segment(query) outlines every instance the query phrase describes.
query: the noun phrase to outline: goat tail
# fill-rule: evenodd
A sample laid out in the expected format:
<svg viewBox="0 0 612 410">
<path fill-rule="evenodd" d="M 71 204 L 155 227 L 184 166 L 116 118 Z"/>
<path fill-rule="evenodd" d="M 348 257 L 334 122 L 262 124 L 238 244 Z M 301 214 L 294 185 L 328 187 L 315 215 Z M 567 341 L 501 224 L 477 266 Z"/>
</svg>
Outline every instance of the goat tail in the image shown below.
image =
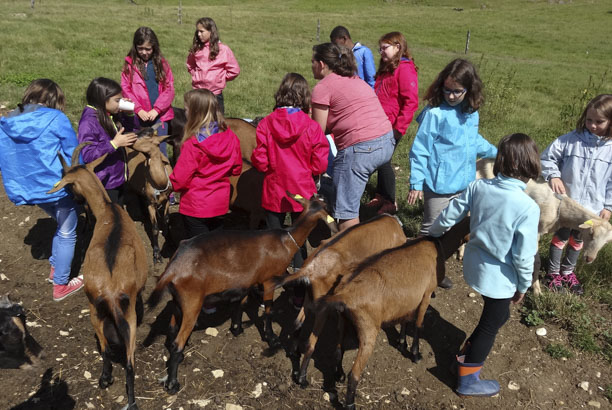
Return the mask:
<svg viewBox="0 0 612 410">
<path fill-rule="evenodd" d="M 342 300 L 338 299 L 336 295 L 327 295 L 322 297 L 316 302 L 316 306 L 315 310 L 317 315 L 323 315 L 327 316 L 330 311 L 334 310 L 340 313 L 347 311 L 347 306 Z"/>
<path fill-rule="evenodd" d="M 149 310 L 153 309 L 159 303 L 164 292 L 167 286 L 173 279 L 173 275 L 169 272 L 169 268 L 171 265 L 170 263 L 169 265 L 161 276 L 160 276 L 156 285 L 146 302 Z"/>
</svg>

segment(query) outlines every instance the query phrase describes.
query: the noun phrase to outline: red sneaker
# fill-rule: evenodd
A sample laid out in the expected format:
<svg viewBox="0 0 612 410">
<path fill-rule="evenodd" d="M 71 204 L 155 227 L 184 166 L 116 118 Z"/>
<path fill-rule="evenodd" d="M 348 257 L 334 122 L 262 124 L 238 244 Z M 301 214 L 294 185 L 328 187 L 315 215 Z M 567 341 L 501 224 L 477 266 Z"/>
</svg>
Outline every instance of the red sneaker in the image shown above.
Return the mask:
<svg viewBox="0 0 612 410">
<path fill-rule="evenodd" d="M 66 285 L 54 284 L 53 289 L 53 295 L 54 301 L 60 301 L 71 295 L 75 293 L 82 288 L 84 284 L 82 276 L 78 276 L 69 281 Z"/>
<path fill-rule="evenodd" d="M 380 208 L 377 212 L 379 215 L 382 214 L 390 214 L 392 215 L 397 213 L 397 205 L 394 203 L 390 201 L 385 199 L 383 202 L 382 206 Z"/>
<path fill-rule="evenodd" d="M 380 206 L 383 205 L 384 199 L 380 194 L 376 193 L 375 196 L 375 197 L 365 204 L 365 207 L 371 208 L 375 208 Z"/>
<path fill-rule="evenodd" d="M 50 271 L 49 278 L 48 276 L 47 282 L 48 282 L 52 284 L 55 282 L 53 282 L 55 269 L 54 266 L 51 266 Z"/>
</svg>

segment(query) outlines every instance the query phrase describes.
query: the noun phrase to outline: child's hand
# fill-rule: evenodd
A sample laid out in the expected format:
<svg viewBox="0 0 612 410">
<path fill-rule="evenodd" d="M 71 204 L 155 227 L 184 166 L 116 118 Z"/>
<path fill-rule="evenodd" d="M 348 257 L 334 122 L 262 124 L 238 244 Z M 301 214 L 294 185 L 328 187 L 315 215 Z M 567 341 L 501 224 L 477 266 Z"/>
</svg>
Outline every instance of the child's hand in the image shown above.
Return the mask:
<svg viewBox="0 0 612 410">
<path fill-rule="evenodd" d="M 512 304 L 517 304 L 522 302 L 525 294 L 523 293 L 519 293 L 517 290 L 511 300 Z"/>
<path fill-rule="evenodd" d="M 549 180 L 549 184 L 554 193 L 561 194 L 566 194 L 566 190 L 561 178 L 555 177 L 556 178 L 552 178 Z"/>
<path fill-rule="evenodd" d="M 604 209 L 600 212 L 599 216 L 603 219 L 609 221 L 612 214 L 612 213 L 610 210 Z"/>
<path fill-rule="evenodd" d="M 149 120 L 149 121 L 153 121 L 158 117 L 159 113 L 154 109 L 153 109 L 148 112 Z"/>
<path fill-rule="evenodd" d="M 148 121 L 148 119 L 149 113 L 144 110 L 140 110 L 137 114 L 139 118 L 143 121 Z"/>
<path fill-rule="evenodd" d="M 423 191 L 414 190 L 410 190 L 408 195 L 407 197 L 407 201 L 409 205 L 414 205 L 417 201 L 418 200 L 422 200 L 423 198 Z"/>
<path fill-rule="evenodd" d="M 124 134 L 123 135 L 124 128 L 122 127 L 117 133 L 113 139 L 112 141 L 116 147 L 121 147 L 130 146 L 137 140 L 137 136 L 136 134 L 132 132 Z"/>
</svg>

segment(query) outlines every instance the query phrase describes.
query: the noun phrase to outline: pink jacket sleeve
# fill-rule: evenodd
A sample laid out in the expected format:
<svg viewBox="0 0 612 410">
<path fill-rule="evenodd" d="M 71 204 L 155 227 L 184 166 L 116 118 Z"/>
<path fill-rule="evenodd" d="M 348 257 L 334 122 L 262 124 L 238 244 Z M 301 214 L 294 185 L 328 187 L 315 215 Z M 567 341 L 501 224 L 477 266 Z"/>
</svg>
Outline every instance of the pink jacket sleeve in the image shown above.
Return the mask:
<svg viewBox="0 0 612 410">
<path fill-rule="evenodd" d="M 267 142 L 269 137 L 269 133 L 266 125 L 266 121 L 264 119 L 258 126 L 256 132 L 256 140 L 257 142 L 256 147 L 253 151 L 251 158 L 251 161 L 254 167 L 259 171 L 265 173 L 269 170 L 269 163 Z"/>
<path fill-rule="evenodd" d="M 121 77 L 121 82 L 122 94 L 124 98 L 128 98 L 135 104 L 134 109 L 134 113 L 136 114 L 143 109 L 139 103 L 133 90 L 132 83 L 130 79 L 133 67 L 131 65 L 127 65 L 127 70 L 122 70 Z"/>
<path fill-rule="evenodd" d="M 173 190 L 177 192 L 183 192 L 188 190 L 191 182 L 198 168 L 198 162 L 194 155 L 194 150 L 189 141 L 186 141 L 172 173 L 169 178 L 172 184 Z"/>
<path fill-rule="evenodd" d="M 416 70 L 413 64 L 400 64 L 398 67 L 398 73 L 397 77 L 398 83 L 398 101 L 400 108 L 399 114 L 393 127 L 403 135 L 412 121 L 414 114 L 418 108 L 418 78 Z"/>
<path fill-rule="evenodd" d="M 191 51 L 188 55 L 186 63 L 187 68 L 189 73 L 191 74 L 197 67 L 195 56 L 195 53 L 191 53 Z"/>
<path fill-rule="evenodd" d="M 165 74 L 165 79 L 163 89 L 159 95 L 157 99 L 153 108 L 160 114 L 164 113 L 170 108 L 175 95 L 173 74 L 171 69 L 167 61 L 163 58 L 162 63 Z"/>
<path fill-rule="evenodd" d="M 236 59 L 233 53 L 229 47 L 227 47 L 227 61 L 225 66 L 226 74 L 226 81 L 230 81 L 236 78 L 240 73 L 240 68 Z"/>
<path fill-rule="evenodd" d="M 235 152 L 233 157 L 234 161 L 231 172 L 231 175 L 236 176 L 240 175 L 242 171 L 242 155 L 241 151 L 239 138 L 237 136 L 235 137 L 237 142 L 235 149 Z"/>
<path fill-rule="evenodd" d="M 310 163 L 312 174 L 316 176 L 321 174 L 326 171 L 328 164 L 329 144 L 318 123 L 313 122 L 309 128 L 310 139 L 312 144 L 312 153 Z"/>
</svg>

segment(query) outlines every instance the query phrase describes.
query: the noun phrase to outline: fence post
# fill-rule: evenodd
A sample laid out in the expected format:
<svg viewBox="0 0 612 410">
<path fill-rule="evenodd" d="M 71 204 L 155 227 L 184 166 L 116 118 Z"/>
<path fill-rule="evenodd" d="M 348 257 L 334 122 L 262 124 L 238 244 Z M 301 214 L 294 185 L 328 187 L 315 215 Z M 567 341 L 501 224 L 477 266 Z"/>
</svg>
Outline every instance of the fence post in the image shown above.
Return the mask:
<svg viewBox="0 0 612 410">
<path fill-rule="evenodd" d="M 182 0 L 179 0 L 178 13 L 178 24 L 182 24 Z"/>
<path fill-rule="evenodd" d="M 316 39 L 318 43 L 320 40 L 320 19 L 317 19 L 317 24 Z"/>
<path fill-rule="evenodd" d="M 465 49 L 465 54 L 467 54 L 469 49 L 470 34 L 470 30 L 468 29 L 467 33 Z"/>
</svg>

